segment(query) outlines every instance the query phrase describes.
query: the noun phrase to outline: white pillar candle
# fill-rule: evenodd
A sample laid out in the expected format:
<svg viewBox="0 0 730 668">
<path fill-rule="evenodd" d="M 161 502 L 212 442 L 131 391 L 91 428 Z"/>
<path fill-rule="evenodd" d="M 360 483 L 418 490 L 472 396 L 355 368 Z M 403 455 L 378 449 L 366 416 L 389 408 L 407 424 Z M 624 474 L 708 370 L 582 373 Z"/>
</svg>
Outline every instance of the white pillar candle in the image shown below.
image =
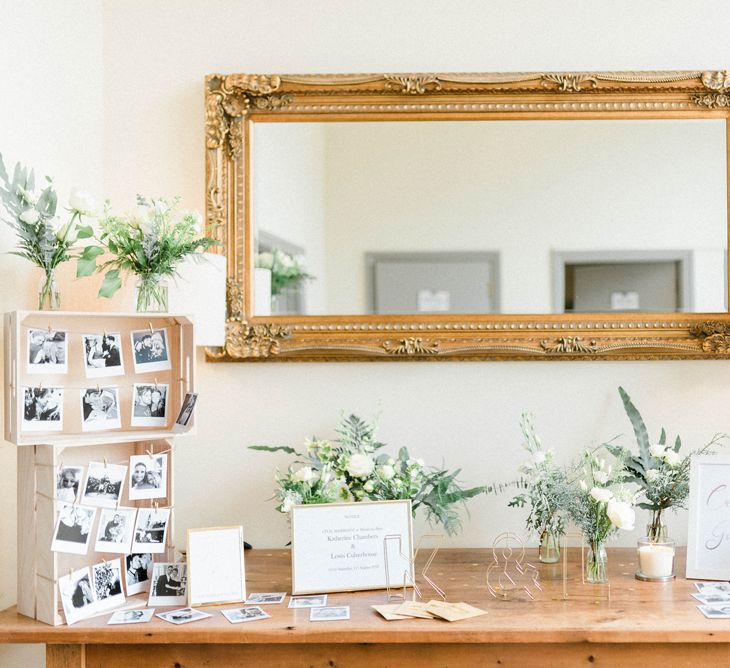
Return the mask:
<svg viewBox="0 0 730 668">
<path fill-rule="evenodd" d="M 672 575 L 673 571 L 674 548 L 669 545 L 662 545 L 646 544 L 639 547 L 639 560 L 640 570 L 642 574 L 648 577 L 663 577 Z"/>
</svg>

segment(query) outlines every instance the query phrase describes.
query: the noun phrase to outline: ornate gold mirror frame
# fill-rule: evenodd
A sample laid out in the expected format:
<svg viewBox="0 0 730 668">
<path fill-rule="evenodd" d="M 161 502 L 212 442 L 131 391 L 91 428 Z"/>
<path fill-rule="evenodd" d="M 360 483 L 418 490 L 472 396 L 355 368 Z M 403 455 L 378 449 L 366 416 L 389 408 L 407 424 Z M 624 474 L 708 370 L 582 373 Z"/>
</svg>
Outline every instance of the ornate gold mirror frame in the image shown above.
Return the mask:
<svg viewBox="0 0 730 668">
<path fill-rule="evenodd" d="M 717 118 L 730 119 L 730 71 L 473 74 L 272 75 L 214 74 L 205 77 L 206 207 L 208 232 L 219 239 L 228 262 L 228 315 L 224 348 L 207 350 L 210 361 L 314 360 L 567 359 L 619 359 L 730 358 L 730 313 L 493 315 L 473 316 L 434 315 L 284 316 L 254 317 L 252 304 L 253 244 L 250 197 L 252 124 L 258 121 L 351 120 L 526 119 Z"/>
</svg>

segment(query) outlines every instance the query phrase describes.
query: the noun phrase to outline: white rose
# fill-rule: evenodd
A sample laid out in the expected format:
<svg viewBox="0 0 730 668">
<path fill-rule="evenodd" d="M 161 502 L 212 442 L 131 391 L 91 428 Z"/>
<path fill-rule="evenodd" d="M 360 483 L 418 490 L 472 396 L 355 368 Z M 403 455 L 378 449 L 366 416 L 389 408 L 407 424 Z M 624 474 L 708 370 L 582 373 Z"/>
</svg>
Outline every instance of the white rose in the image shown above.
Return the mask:
<svg viewBox="0 0 730 668">
<path fill-rule="evenodd" d="M 273 265 L 274 258 L 272 253 L 268 252 L 263 252 L 258 254 L 257 259 L 257 266 L 261 268 L 271 269 Z"/>
<path fill-rule="evenodd" d="M 673 467 L 677 466 L 682 460 L 681 455 L 677 452 L 671 449 L 667 449 L 664 454 L 664 459 L 666 463 Z"/>
<path fill-rule="evenodd" d="M 664 455 L 666 448 L 664 445 L 656 443 L 658 444 L 652 444 L 649 449 L 650 453 L 653 457 L 661 458 Z"/>
<path fill-rule="evenodd" d="M 368 480 L 364 485 L 363 488 L 366 492 L 371 493 L 374 489 L 374 484 L 372 480 Z"/>
<path fill-rule="evenodd" d="M 395 461 L 393 458 L 388 458 L 386 461 L 387 466 L 388 465 L 393 466 L 395 465 Z"/>
<path fill-rule="evenodd" d="M 594 474 L 595 481 L 603 485 L 607 483 L 609 479 L 609 473 L 605 471 L 596 471 Z"/>
<path fill-rule="evenodd" d="M 546 456 L 544 452 L 540 451 L 536 451 L 533 456 L 533 462 L 536 464 L 540 464 L 545 462 Z"/>
<path fill-rule="evenodd" d="M 613 499 L 608 501 L 607 510 L 607 514 L 611 522 L 620 529 L 629 531 L 634 529 L 635 517 L 635 510 L 627 503 Z"/>
<path fill-rule="evenodd" d="M 83 215 L 91 215 L 94 209 L 95 205 L 94 201 L 90 194 L 83 190 L 78 188 L 72 188 L 69 199 L 69 208 L 73 211 Z"/>
<path fill-rule="evenodd" d="M 379 468 L 379 474 L 384 480 L 388 480 L 392 479 L 395 475 L 395 470 L 393 466 L 388 464 L 385 464 Z"/>
<path fill-rule="evenodd" d="M 27 209 L 21 213 L 18 217 L 21 221 L 27 224 L 35 224 L 39 219 L 40 215 L 37 210 L 33 209 Z"/>
<path fill-rule="evenodd" d="M 658 478 L 660 474 L 659 470 L 655 469 L 649 469 L 648 471 L 647 469 L 645 476 L 647 481 L 649 482 L 653 482 Z"/>
<path fill-rule="evenodd" d="M 375 464 L 372 458 L 365 454 L 355 453 L 348 458 L 347 471 L 351 476 L 364 478 L 369 476 L 372 472 Z"/>
<path fill-rule="evenodd" d="M 313 468 L 306 466 L 301 468 L 296 472 L 292 475 L 292 480 L 299 482 L 309 482 L 315 479 Z"/>
<path fill-rule="evenodd" d="M 290 492 L 287 492 L 283 500 L 281 510 L 286 513 L 290 512 L 293 505 L 297 505 L 301 503 L 302 497 L 298 494 Z"/>
<path fill-rule="evenodd" d="M 283 268 L 291 268 L 295 266 L 294 260 L 287 254 L 281 253 L 279 260 Z"/>
<path fill-rule="evenodd" d="M 610 490 L 603 488 L 597 487 L 593 487 L 590 492 L 591 497 L 595 500 L 599 502 L 608 502 L 613 498 L 613 494 Z"/>
<path fill-rule="evenodd" d="M 579 482 L 579 484 L 583 492 L 587 492 L 588 491 L 588 487 L 586 481 L 581 479 Z"/>
</svg>

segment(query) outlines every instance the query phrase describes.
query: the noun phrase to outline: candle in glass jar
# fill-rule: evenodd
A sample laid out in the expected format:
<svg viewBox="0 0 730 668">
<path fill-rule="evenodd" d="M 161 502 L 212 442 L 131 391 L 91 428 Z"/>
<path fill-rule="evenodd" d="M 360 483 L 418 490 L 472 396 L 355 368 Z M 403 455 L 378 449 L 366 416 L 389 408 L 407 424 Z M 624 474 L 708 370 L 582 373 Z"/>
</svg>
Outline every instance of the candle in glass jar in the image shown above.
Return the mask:
<svg viewBox="0 0 730 668">
<path fill-rule="evenodd" d="M 673 571 L 674 549 L 671 545 L 652 544 L 650 543 L 639 546 L 639 563 L 641 573 L 648 577 L 663 577 L 672 575 Z"/>
</svg>

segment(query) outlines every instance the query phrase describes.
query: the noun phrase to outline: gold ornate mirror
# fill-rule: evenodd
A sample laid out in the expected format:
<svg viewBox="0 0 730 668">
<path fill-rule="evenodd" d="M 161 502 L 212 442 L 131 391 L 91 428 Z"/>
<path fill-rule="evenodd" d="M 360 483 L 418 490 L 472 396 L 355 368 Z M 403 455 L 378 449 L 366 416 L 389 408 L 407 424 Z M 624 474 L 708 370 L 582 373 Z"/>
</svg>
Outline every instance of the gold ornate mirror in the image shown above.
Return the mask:
<svg viewBox="0 0 730 668">
<path fill-rule="evenodd" d="M 228 315 L 225 347 L 208 350 L 208 360 L 629 359 L 712 358 L 730 356 L 730 314 L 728 310 L 728 118 L 730 114 L 730 71 L 681 72 L 472 74 L 282 75 L 213 74 L 206 77 L 206 203 L 208 231 L 220 240 L 228 263 Z"/>
</svg>

